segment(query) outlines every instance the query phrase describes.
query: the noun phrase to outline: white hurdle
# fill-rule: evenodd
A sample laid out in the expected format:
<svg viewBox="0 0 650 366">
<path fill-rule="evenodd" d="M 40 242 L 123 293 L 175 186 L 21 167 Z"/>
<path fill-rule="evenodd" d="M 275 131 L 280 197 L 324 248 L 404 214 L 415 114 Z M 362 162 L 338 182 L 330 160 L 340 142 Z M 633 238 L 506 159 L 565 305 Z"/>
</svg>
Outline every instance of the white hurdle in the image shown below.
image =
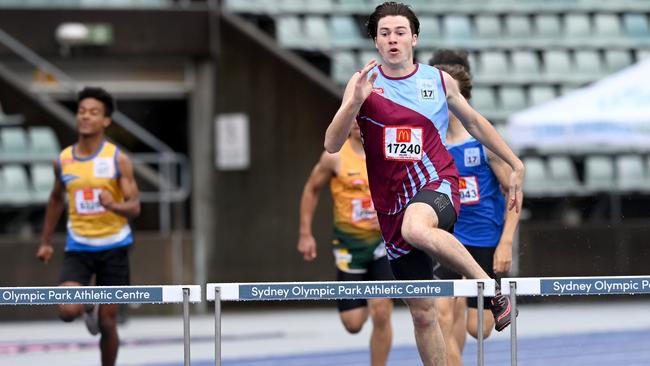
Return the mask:
<svg viewBox="0 0 650 366">
<path fill-rule="evenodd" d="M 483 366 L 483 323 L 482 319 L 484 304 L 484 296 L 495 296 L 495 280 L 441 280 L 439 281 L 379 281 L 309 282 L 243 283 L 207 283 L 206 288 L 206 300 L 215 302 L 215 366 L 221 366 L 221 301 L 276 301 L 299 300 L 327 300 L 369 298 L 412 298 L 435 297 L 478 297 L 479 330 L 478 349 L 477 355 L 478 365 Z"/>
<path fill-rule="evenodd" d="M 516 296 L 563 296 L 568 295 L 572 296 L 589 295 L 625 295 L 646 294 L 650 293 L 650 276 L 608 276 L 604 277 L 546 277 L 524 278 L 505 278 L 501 279 L 502 294 L 509 294 L 512 304 L 512 312 L 517 312 Z M 517 320 L 514 316 L 510 326 L 511 338 L 511 365 L 517 366 L 517 345 L 516 340 Z"/>
<path fill-rule="evenodd" d="M 69 286 L 47 287 L 0 287 L 0 305 L 47 305 L 70 304 L 127 304 L 132 303 L 145 304 L 183 303 L 184 342 L 184 366 L 190 366 L 190 332 L 189 303 L 201 303 L 201 285 L 162 285 L 160 286 Z"/>
</svg>

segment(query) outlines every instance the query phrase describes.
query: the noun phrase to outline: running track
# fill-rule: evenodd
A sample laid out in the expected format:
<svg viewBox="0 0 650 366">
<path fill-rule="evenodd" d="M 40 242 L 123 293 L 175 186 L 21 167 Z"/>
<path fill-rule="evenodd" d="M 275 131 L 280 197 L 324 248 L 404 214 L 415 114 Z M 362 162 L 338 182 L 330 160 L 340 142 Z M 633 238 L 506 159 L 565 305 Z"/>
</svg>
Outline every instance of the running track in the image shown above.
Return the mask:
<svg viewBox="0 0 650 366">
<path fill-rule="evenodd" d="M 612 366 L 650 366 L 650 329 L 646 330 L 608 332 L 524 338 L 518 340 L 518 365 L 525 366 Z M 277 356 L 233 359 L 224 359 L 222 366 L 329 366 L 333 365 L 354 366 L 367 366 L 369 361 L 366 349 L 336 352 L 318 353 L 309 353 L 298 355 Z M 510 365 L 510 342 L 504 339 L 486 343 L 485 366 L 501 366 Z M 416 349 L 411 346 L 393 347 L 389 361 L 389 366 L 411 366 L 420 364 Z M 469 340 L 464 355 L 465 365 L 476 365 L 476 343 Z M 192 365 L 197 366 L 215 365 L 213 360 L 192 360 Z M 143 364 L 143 366 L 181 366 L 181 363 Z"/>
</svg>

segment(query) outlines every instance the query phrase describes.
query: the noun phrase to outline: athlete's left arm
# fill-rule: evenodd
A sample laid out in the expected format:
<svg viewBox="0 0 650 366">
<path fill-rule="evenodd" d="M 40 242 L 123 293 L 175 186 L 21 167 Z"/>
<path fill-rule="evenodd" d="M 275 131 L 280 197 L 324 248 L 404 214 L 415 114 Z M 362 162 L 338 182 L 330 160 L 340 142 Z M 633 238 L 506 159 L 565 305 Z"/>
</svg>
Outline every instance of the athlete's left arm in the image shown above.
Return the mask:
<svg viewBox="0 0 650 366">
<path fill-rule="evenodd" d="M 512 262 L 512 245 L 517 226 L 520 218 L 520 213 L 515 210 L 506 210 L 503 230 L 498 244 L 495 251 L 493 261 L 493 269 L 495 273 L 506 273 L 510 271 Z M 488 150 L 488 162 L 491 169 L 495 175 L 504 192 L 509 192 L 509 178 L 512 171 L 511 167 L 491 151 Z"/>
<path fill-rule="evenodd" d="M 118 214 L 130 218 L 136 218 L 140 213 L 140 209 L 139 190 L 136 182 L 134 176 L 133 166 L 131 160 L 124 154 L 118 154 L 118 167 L 120 174 L 118 181 L 118 185 L 122 192 L 124 198 L 124 202 L 115 202 L 109 191 L 103 191 L 100 196 L 100 202 L 105 208 Z"/>
<path fill-rule="evenodd" d="M 456 115 L 468 132 L 480 142 L 502 159 L 511 167 L 512 171 L 509 178 L 509 188 L 508 207 L 510 210 L 514 208 L 519 213 L 523 200 L 523 190 L 524 166 L 522 162 L 512 151 L 491 124 L 479 113 L 471 107 L 467 101 L 461 94 L 458 85 L 450 75 L 443 71 L 444 82 L 446 87 L 447 100 L 450 111 Z"/>
</svg>

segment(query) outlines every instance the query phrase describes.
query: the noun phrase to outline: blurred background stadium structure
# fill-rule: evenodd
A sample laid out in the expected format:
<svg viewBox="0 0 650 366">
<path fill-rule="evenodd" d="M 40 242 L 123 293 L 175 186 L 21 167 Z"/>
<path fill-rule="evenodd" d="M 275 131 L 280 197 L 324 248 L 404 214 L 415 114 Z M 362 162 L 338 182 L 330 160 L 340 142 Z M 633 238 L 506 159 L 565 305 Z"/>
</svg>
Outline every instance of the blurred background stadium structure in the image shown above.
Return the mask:
<svg viewBox="0 0 650 366">
<path fill-rule="evenodd" d="M 344 83 L 364 62 L 377 55 L 372 43 L 365 35 L 364 22 L 377 0 L 0 0 L 0 286 L 56 285 L 61 254 L 54 263 L 43 267 L 34 257 L 53 176 L 51 162 L 61 148 L 75 142 L 75 91 L 86 85 L 101 85 L 117 96 L 119 111 L 107 135 L 135 159 L 137 179 L 143 191 L 143 215 L 132 223 L 137 235 L 132 258 L 134 284 L 332 280 L 329 248 L 331 204 L 323 199 L 314 222 L 320 255 L 316 265 L 305 264 L 295 250 L 301 187 L 322 150 L 323 133 L 338 105 Z M 650 0 L 409 0 L 422 22 L 415 58 L 426 64 L 437 47 L 469 49 L 474 77 L 473 105 L 494 123 L 507 140 L 515 131 L 507 127 L 512 116 L 588 86 L 650 57 Z M 650 146 L 595 144 L 586 146 L 577 142 L 563 145 L 525 147 L 517 150 L 527 164 L 525 215 L 520 226 L 515 274 L 521 276 L 622 275 L 647 274 L 650 204 Z M 5 308 L 0 318 L 31 318 L 51 315 L 48 309 Z M 650 83 L 635 96 L 650 104 Z M 57 246 L 62 249 L 65 230 L 63 219 L 58 229 Z M 640 129 L 650 130 L 650 113 Z"/>
</svg>

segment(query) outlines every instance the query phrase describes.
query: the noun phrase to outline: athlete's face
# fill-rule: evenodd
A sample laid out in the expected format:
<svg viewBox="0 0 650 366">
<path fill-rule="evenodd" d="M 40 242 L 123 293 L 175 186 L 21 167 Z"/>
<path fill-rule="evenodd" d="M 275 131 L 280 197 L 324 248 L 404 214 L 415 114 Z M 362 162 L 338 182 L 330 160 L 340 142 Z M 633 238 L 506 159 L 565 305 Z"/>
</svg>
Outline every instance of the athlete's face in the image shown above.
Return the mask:
<svg viewBox="0 0 650 366">
<path fill-rule="evenodd" d="M 92 136 L 103 132 L 104 129 L 110 125 L 111 119 L 105 115 L 105 108 L 102 102 L 93 98 L 86 98 L 81 100 L 78 107 L 76 116 L 78 132 L 83 136 Z"/>
<path fill-rule="evenodd" d="M 396 67 L 404 66 L 413 64 L 413 49 L 417 42 L 417 36 L 412 33 L 409 21 L 405 16 L 385 16 L 379 20 L 378 27 L 377 36 L 375 40 L 375 45 L 384 63 L 389 66 Z"/>
</svg>

